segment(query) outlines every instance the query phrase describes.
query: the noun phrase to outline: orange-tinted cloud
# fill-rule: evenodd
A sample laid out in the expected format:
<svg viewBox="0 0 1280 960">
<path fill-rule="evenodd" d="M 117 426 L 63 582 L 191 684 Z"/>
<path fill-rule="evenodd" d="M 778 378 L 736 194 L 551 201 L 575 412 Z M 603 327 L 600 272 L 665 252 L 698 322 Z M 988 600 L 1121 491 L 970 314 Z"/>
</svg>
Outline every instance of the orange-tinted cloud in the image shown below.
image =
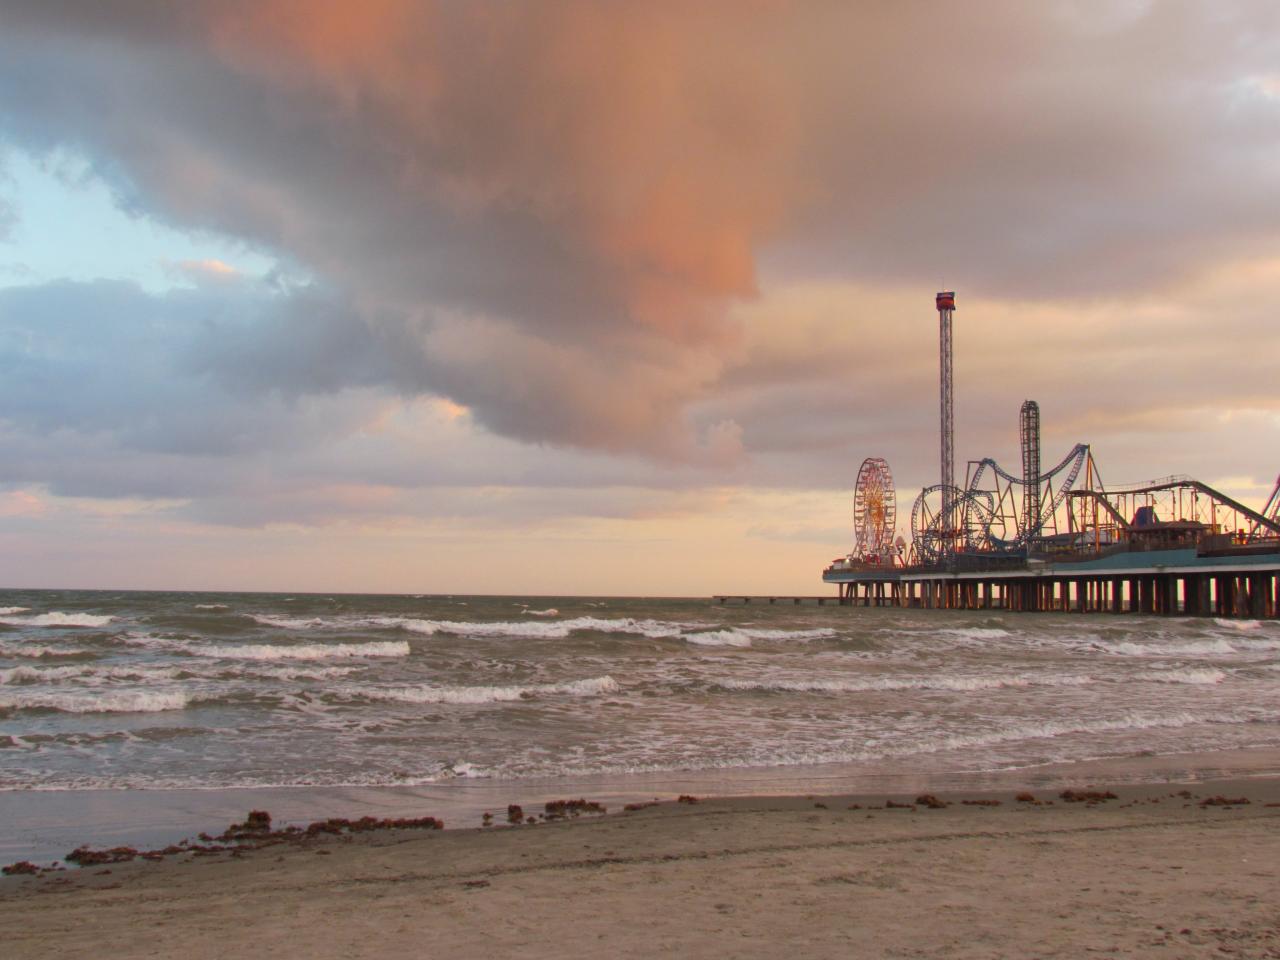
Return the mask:
<svg viewBox="0 0 1280 960">
<path fill-rule="evenodd" d="M 125 0 L 104 7 L 55 1 L 17 6 L 0 63 L 0 103 L 20 136 L 36 143 L 71 143 L 92 156 L 137 207 L 187 225 L 223 230 L 295 258 L 360 314 L 333 343 L 326 376 L 303 378 L 288 355 L 279 360 L 279 377 L 341 388 L 351 340 L 363 336 L 382 357 L 360 369 L 377 369 L 390 391 L 448 395 L 481 425 L 519 439 L 723 465 L 763 434 L 736 403 L 766 419 L 788 415 L 741 368 L 748 344 L 733 307 L 797 281 L 836 280 L 890 292 L 947 282 L 996 302 L 1043 302 L 1101 295 L 1127 298 L 1185 280 L 1213 260 L 1255 258 L 1280 245 L 1276 105 L 1265 82 L 1280 51 L 1280 12 L 1271 3 L 1230 2 L 1220 14 L 1194 4 L 1036 5 L 1000 0 L 951 5 L 656 1 L 651 3 L 235 0 L 165 6 Z M 802 336 L 777 335 L 787 359 L 768 374 L 810 391 L 917 376 L 919 364 L 886 350 L 873 309 L 831 318 L 879 345 L 853 354 L 843 378 L 832 372 L 831 331 L 804 322 Z M 1017 368 L 1013 338 L 995 338 L 985 352 L 994 369 Z M 805 416 L 799 435 L 837 436 L 845 421 Z M 305 317 L 278 344 L 310 340 Z M 254 353 L 255 378 L 271 364 Z"/>
</svg>

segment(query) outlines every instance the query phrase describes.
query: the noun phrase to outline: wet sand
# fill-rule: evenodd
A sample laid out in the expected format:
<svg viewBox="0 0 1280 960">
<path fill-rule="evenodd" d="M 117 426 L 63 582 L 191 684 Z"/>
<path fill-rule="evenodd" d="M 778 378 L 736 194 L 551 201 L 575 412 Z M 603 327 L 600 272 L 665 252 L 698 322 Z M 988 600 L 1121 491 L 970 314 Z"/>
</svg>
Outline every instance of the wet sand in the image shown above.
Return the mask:
<svg viewBox="0 0 1280 960">
<path fill-rule="evenodd" d="M 7 957 L 425 957 L 913 957 L 1075 957 L 1089 953 L 1140 957 L 1280 957 L 1280 779 L 1250 779 L 1112 787 L 1118 798 L 1097 804 L 1067 803 L 1055 791 L 1036 789 L 1037 804 L 1017 801 L 1010 789 L 938 795 L 945 809 L 912 804 L 914 795 L 711 799 L 514 828 L 381 832 L 284 844 L 241 855 L 185 856 L 0 880 L 0 942 Z M 1212 796 L 1250 799 L 1248 805 L 1202 806 Z M 998 799 L 999 806 L 965 805 L 963 799 Z"/>
<path fill-rule="evenodd" d="M 503 810 L 512 801 L 537 810 L 545 801 L 568 796 L 593 798 L 615 810 L 631 802 L 681 795 L 738 797 L 822 794 L 913 795 L 924 791 L 961 793 L 978 791 L 1055 790 L 1086 784 L 1194 782 L 1280 776 L 1280 750 L 1270 747 L 1208 753 L 1102 759 L 999 771 L 931 771 L 927 776 L 904 769 L 900 761 L 838 765 L 750 768 L 531 780 L 459 779 L 415 786 L 223 788 L 217 789 L 0 791 L 0 864 L 26 859 L 46 863 L 81 845 L 159 848 L 206 830 L 216 830 L 252 809 L 269 809 L 278 823 L 304 824 L 317 819 L 348 816 L 413 817 L 428 814 L 443 818 L 449 828 L 479 826 L 484 810 Z"/>
</svg>

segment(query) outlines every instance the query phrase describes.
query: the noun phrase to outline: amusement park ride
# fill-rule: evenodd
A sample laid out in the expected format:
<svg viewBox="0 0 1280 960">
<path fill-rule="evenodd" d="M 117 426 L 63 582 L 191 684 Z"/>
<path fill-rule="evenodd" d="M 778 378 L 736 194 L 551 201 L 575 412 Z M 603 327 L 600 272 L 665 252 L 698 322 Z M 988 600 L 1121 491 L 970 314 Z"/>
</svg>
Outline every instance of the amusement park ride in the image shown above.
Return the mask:
<svg viewBox="0 0 1280 960">
<path fill-rule="evenodd" d="M 1013 569 L 1044 561 L 1086 560 L 1120 553 L 1193 548 L 1199 554 L 1280 551 L 1280 478 L 1262 510 L 1257 511 L 1199 481 L 1183 475 L 1141 484 L 1106 488 L 1088 444 L 1078 443 L 1050 469 L 1041 469 L 1039 405 L 1031 399 L 1022 404 L 1019 421 L 1021 475 L 1006 469 L 991 457 L 968 462 L 964 486 L 955 483 L 952 390 L 952 316 L 955 306 L 955 292 L 942 292 L 935 298 L 940 320 L 941 482 L 923 488 L 910 510 L 910 544 L 896 535 L 897 510 L 894 484 L 889 466 L 883 458 L 866 458 L 858 472 L 854 493 L 855 551 L 833 563 L 827 572 L 864 570 L 945 571 Z"/>
</svg>

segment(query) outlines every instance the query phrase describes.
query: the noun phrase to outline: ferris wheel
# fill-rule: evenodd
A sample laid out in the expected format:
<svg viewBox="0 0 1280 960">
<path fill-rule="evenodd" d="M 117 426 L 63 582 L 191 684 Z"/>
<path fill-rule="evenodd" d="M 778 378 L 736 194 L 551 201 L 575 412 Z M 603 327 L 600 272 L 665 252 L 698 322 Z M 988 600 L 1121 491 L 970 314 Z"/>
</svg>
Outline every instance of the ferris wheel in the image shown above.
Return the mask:
<svg viewBox="0 0 1280 960">
<path fill-rule="evenodd" d="M 864 559 L 882 559 L 893 554 L 896 519 L 896 496 L 891 472 L 884 458 L 866 458 L 858 471 L 854 496 L 855 555 Z"/>
</svg>

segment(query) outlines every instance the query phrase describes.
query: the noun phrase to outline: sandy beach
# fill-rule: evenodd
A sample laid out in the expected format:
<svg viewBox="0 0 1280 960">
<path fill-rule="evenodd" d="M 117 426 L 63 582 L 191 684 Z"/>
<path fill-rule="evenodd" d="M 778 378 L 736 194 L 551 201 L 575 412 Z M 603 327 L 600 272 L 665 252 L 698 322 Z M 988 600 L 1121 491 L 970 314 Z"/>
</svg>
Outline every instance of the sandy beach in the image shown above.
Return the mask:
<svg viewBox="0 0 1280 960">
<path fill-rule="evenodd" d="M 0 883 L 0 937 L 8 957 L 472 957 L 677 956 L 688 957 L 1056 957 L 1090 953 L 1138 957 L 1280 957 L 1280 779 L 1107 787 L 1117 798 L 1093 803 L 1064 801 L 1060 791 L 1036 790 L 1034 804 L 1007 790 L 940 794 L 934 808 L 909 795 L 707 799 L 530 826 L 377 832 L 288 843 L 238 855 L 190 856 L 5 878 Z M 1213 798 L 1250 802 L 1206 805 Z"/>
</svg>

